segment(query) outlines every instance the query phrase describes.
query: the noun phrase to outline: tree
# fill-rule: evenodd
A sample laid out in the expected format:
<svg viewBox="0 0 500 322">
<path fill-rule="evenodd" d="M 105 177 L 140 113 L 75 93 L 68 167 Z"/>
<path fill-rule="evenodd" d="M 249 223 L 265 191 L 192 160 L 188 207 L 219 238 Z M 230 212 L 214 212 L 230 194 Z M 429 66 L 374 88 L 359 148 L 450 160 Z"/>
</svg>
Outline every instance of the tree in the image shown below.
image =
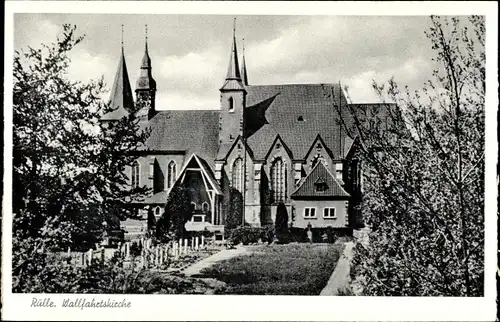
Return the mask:
<svg viewBox="0 0 500 322">
<path fill-rule="evenodd" d="M 75 26 L 64 25 L 62 35 L 52 44 L 42 44 L 41 48 L 29 48 L 25 51 L 16 51 L 14 56 L 13 113 L 13 262 L 14 284 L 25 278 L 30 278 L 43 271 L 31 270 L 27 273 L 26 267 L 45 267 L 44 256 L 35 256 L 40 249 L 51 250 L 63 249 L 72 244 L 75 235 L 92 233 L 92 237 L 101 236 L 104 222 L 114 222 L 117 216 L 121 219 L 135 215 L 129 205 L 131 200 L 148 191 L 144 188 L 128 190 L 125 169 L 137 157 L 128 152 L 141 149 L 149 133 L 148 129 L 141 132 L 135 110 L 115 123 L 101 124 L 100 115 L 112 111 L 100 98 L 104 91 L 103 79 L 85 84 L 67 79 L 67 73 L 70 62 L 68 53 L 84 39 L 77 35 Z M 95 233 L 81 223 L 88 223 L 86 216 L 90 216 L 95 225 Z M 34 263 L 39 258 L 42 262 Z"/>
<path fill-rule="evenodd" d="M 158 238 L 161 240 L 168 240 L 173 238 L 178 239 L 186 236 L 185 224 L 191 219 L 193 213 L 193 209 L 190 201 L 189 192 L 183 184 L 175 184 L 168 196 L 167 202 L 164 213 L 157 223 L 156 233 Z"/>
<path fill-rule="evenodd" d="M 385 94 L 398 105 L 385 105 L 388 122 L 384 128 L 376 110 L 350 111 L 354 121 L 349 130 L 357 135 L 360 142 L 359 157 L 364 166 L 363 217 L 371 230 L 367 247 L 355 247 L 352 273 L 365 295 L 460 296 L 479 296 L 483 295 L 484 255 L 484 101 L 485 86 L 484 17 L 469 17 L 467 21 L 457 18 L 444 18 L 431 16 L 432 25 L 426 34 L 435 53 L 436 68 L 431 79 L 424 84 L 420 90 L 412 92 L 407 88 L 401 89 L 392 78 L 386 86 L 373 85 L 382 98 Z"/>
<path fill-rule="evenodd" d="M 243 222 L 243 198 L 241 193 L 237 189 L 230 187 L 229 190 L 228 211 L 227 215 L 225 219 L 225 227 L 230 230 L 242 226 Z"/>
<path fill-rule="evenodd" d="M 286 243 L 289 241 L 289 237 L 290 233 L 288 223 L 288 213 L 286 207 L 283 202 L 280 202 L 277 207 L 275 226 L 276 237 L 280 243 Z"/>
</svg>

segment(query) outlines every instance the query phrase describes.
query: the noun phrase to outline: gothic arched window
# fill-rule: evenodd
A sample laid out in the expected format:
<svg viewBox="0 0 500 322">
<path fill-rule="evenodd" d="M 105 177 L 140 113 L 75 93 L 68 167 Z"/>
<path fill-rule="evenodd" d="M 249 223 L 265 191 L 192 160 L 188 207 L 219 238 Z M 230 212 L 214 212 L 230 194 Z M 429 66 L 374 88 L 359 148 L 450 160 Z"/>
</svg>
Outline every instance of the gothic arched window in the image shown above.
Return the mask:
<svg viewBox="0 0 500 322">
<path fill-rule="evenodd" d="M 231 96 L 228 100 L 228 108 L 230 112 L 233 112 L 234 110 L 234 101 L 232 97 Z"/>
<path fill-rule="evenodd" d="M 208 213 L 209 211 L 209 204 L 207 202 L 203 202 L 202 206 L 202 210 L 204 213 Z"/>
<path fill-rule="evenodd" d="M 167 188 L 171 188 L 173 185 L 176 179 L 176 165 L 175 161 L 171 161 L 168 165 L 167 174 Z"/>
<path fill-rule="evenodd" d="M 273 162 L 270 169 L 271 179 L 271 202 L 275 203 L 277 202 L 281 202 L 285 201 L 286 197 L 286 193 L 287 175 L 286 166 L 281 158 L 276 158 Z"/>
<path fill-rule="evenodd" d="M 234 161 L 232 169 L 232 179 L 231 184 L 232 182 L 232 187 L 239 191 L 239 192 L 243 193 L 243 184 L 244 176 L 243 161 L 241 157 L 239 157 Z"/>
<path fill-rule="evenodd" d="M 132 188 L 136 188 L 139 187 L 140 183 L 140 166 L 138 161 L 135 161 L 132 166 L 131 171 L 131 184 Z"/>
</svg>

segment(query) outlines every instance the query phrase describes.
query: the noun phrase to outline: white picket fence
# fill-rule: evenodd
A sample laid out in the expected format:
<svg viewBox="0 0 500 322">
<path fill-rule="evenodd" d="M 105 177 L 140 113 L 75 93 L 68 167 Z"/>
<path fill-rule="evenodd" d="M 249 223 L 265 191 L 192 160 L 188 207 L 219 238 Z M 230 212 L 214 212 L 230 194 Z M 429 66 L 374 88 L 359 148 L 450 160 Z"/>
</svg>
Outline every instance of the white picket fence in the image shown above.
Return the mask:
<svg viewBox="0 0 500 322">
<path fill-rule="evenodd" d="M 153 246 L 153 240 L 144 238 L 119 244 L 117 248 L 107 248 L 101 247 L 96 250 L 90 249 L 86 252 L 71 252 L 69 247 L 65 257 L 70 258 L 70 262 L 75 265 L 86 266 L 90 265 L 97 260 L 103 262 L 112 258 L 117 252 L 123 255 L 125 261 L 125 265 L 134 265 L 147 268 L 162 268 L 164 265 L 180 259 L 184 256 L 195 252 L 207 250 L 207 239 L 203 237 L 193 237 L 189 239 L 182 239 L 166 244 L 160 244 Z M 133 255 L 131 250 L 133 242 L 141 247 L 140 255 Z"/>
</svg>

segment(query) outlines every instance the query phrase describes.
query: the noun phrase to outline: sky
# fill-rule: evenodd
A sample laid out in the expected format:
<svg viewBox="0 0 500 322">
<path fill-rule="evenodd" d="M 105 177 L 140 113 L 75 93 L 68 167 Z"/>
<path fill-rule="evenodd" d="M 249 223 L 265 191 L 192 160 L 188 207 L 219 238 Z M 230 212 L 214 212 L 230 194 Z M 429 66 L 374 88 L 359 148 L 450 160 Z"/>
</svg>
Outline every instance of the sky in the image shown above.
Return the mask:
<svg viewBox="0 0 500 322">
<path fill-rule="evenodd" d="M 144 52 L 145 34 L 145 25 L 148 24 L 148 45 L 153 69 L 152 73 L 157 83 L 157 98 L 156 105 L 158 109 L 219 109 L 219 89 L 223 84 L 229 59 L 232 37 L 233 19 L 236 18 L 236 34 L 240 58 L 244 37 L 245 55 L 250 85 L 312 83 L 339 83 L 348 86 L 348 92 L 352 103 L 380 102 L 372 87 L 372 80 L 383 83 L 393 76 L 399 84 L 416 88 L 431 76 L 433 66 L 431 45 L 423 32 L 430 27 L 430 18 L 423 16 L 295 16 L 250 15 L 246 16 L 212 15 L 157 15 L 111 14 L 32 14 L 22 13 L 14 16 L 14 46 L 17 50 L 55 41 L 63 23 L 75 24 L 79 32 L 86 35 L 84 41 L 71 52 L 70 79 L 86 81 L 103 77 L 110 90 L 119 59 L 121 44 L 121 25 L 124 24 L 124 47 L 127 66 L 133 90 L 139 73 L 139 65 Z"/>
</svg>

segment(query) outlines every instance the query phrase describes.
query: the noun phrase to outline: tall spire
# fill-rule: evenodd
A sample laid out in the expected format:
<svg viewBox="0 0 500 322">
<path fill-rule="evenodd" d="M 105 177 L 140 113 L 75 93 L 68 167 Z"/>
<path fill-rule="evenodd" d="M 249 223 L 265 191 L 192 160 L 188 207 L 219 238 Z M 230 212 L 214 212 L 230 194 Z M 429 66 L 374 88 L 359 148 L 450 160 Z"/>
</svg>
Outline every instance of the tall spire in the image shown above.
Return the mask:
<svg viewBox="0 0 500 322">
<path fill-rule="evenodd" d="M 243 84 L 243 85 L 248 86 L 248 78 L 246 65 L 245 58 L 245 45 L 244 41 L 245 39 L 243 37 L 242 42 L 243 47 L 242 50 L 243 54 L 242 57 L 242 61 L 241 76 Z"/>
<path fill-rule="evenodd" d="M 233 27 L 233 38 L 232 45 L 227 73 L 224 84 L 221 90 L 238 90 L 243 88 L 241 81 L 240 69 L 239 67 L 237 50 L 235 30 L 236 18 L 234 18 Z"/>
<path fill-rule="evenodd" d="M 148 50 L 148 44 L 147 25 L 145 25 L 145 51 L 141 62 L 140 71 L 140 75 L 137 81 L 136 86 L 136 90 L 156 90 L 156 83 L 152 76 L 152 68 L 151 61 Z"/>
<path fill-rule="evenodd" d="M 134 108 L 134 102 L 127 69 L 124 52 L 123 30 L 123 26 L 122 24 L 121 41 L 121 53 L 117 70 L 114 80 L 108 103 L 113 111 L 103 116 L 102 119 L 106 120 L 119 119 L 125 115 Z"/>
<path fill-rule="evenodd" d="M 233 39 L 231 52 L 230 56 L 230 60 L 227 73 L 226 80 L 233 79 L 241 79 L 240 74 L 237 51 L 236 40 L 235 32 L 236 18 L 234 18 L 233 27 Z"/>
</svg>

